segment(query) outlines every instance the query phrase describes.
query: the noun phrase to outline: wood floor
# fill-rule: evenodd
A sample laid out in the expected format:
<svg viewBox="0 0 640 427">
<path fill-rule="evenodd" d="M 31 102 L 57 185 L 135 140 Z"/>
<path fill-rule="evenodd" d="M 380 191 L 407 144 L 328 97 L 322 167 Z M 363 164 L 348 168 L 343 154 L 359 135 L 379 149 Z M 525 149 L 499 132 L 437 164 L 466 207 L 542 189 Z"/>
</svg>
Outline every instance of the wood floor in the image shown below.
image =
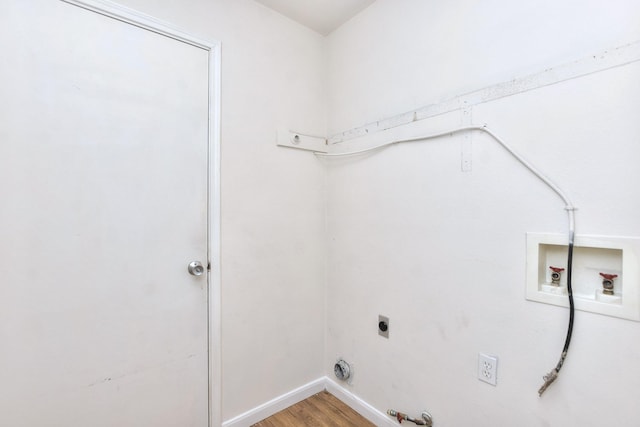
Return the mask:
<svg viewBox="0 0 640 427">
<path fill-rule="evenodd" d="M 326 391 L 323 391 L 268 418 L 255 424 L 251 427 L 362 427 L 376 427 L 374 425 L 338 399 Z"/>
</svg>

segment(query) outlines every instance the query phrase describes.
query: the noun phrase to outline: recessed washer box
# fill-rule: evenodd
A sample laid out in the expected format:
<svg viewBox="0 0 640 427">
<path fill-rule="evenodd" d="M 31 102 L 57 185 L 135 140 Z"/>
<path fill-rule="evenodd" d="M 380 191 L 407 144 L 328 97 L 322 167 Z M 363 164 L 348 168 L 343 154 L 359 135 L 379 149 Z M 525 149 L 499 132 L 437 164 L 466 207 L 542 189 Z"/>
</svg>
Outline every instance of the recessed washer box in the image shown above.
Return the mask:
<svg viewBox="0 0 640 427">
<path fill-rule="evenodd" d="M 640 321 L 640 238 L 628 237 L 594 236 L 576 235 L 574 244 L 572 278 L 572 285 L 575 309 L 579 310 L 632 320 Z M 560 234 L 527 233 L 527 267 L 526 300 L 568 307 L 567 287 L 568 236 Z M 600 273 L 618 275 L 614 280 L 613 296 L 605 291 L 602 284 L 603 278 Z M 564 268 L 560 275 L 560 280 L 553 284 L 551 267 Z"/>
</svg>

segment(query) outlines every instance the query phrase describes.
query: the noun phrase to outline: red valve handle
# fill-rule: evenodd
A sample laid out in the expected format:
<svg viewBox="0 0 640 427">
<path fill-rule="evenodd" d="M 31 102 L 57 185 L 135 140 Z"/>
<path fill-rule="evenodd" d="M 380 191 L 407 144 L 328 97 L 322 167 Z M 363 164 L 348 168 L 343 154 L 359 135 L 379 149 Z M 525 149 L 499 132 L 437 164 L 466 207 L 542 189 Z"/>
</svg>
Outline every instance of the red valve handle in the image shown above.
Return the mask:
<svg viewBox="0 0 640 427">
<path fill-rule="evenodd" d="M 550 266 L 549 268 L 554 272 L 559 273 L 565 270 L 566 269 L 562 268 Z"/>
<path fill-rule="evenodd" d="M 608 280 L 612 280 L 618 277 L 618 275 L 616 274 L 608 274 L 600 272 L 599 274 L 605 279 Z"/>
</svg>

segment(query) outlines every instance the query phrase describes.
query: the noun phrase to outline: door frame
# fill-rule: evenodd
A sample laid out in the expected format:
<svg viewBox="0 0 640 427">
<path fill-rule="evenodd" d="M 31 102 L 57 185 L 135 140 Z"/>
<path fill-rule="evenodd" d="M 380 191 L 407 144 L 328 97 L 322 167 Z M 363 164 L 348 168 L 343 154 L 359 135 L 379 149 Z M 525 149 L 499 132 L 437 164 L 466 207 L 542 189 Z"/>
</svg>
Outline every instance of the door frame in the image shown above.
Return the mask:
<svg viewBox="0 0 640 427">
<path fill-rule="evenodd" d="M 204 50 L 208 53 L 208 133 L 207 234 L 207 262 L 210 267 L 208 273 L 207 311 L 208 349 L 208 411 L 209 427 L 220 427 L 222 423 L 221 411 L 222 407 L 221 372 L 221 320 L 220 227 L 220 85 L 220 42 L 200 38 L 156 18 L 107 0 L 58 0 L 88 10 L 176 40 Z"/>
</svg>

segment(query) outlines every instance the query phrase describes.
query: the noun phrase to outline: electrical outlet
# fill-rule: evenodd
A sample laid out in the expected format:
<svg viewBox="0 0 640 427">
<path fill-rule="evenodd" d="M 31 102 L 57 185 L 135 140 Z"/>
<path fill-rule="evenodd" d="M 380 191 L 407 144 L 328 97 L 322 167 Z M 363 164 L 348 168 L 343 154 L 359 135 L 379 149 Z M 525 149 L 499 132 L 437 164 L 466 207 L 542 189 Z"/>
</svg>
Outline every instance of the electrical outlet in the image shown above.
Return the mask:
<svg viewBox="0 0 640 427">
<path fill-rule="evenodd" d="M 478 358 L 478 379 L 485 382 L 495 386 L 497 383 L 497 365 L 498 361 L 497 357 L 479 353 Z"/>
</svg>

